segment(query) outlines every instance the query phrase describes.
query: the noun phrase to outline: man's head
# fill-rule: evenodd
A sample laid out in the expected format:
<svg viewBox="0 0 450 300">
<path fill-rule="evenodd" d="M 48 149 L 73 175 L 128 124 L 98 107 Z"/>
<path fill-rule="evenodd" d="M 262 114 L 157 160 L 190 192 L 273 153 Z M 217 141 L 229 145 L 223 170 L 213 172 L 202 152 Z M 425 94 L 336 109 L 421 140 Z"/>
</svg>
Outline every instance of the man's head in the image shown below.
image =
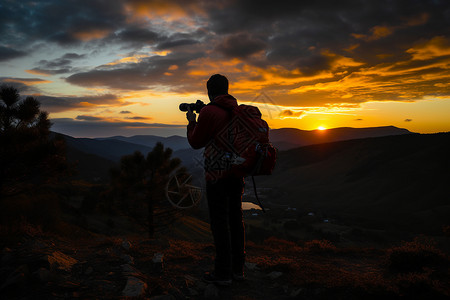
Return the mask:
<svg viewBox="0 0 450 300">
<path fill-rule="evenodd" d="M 225 76 L 218 74 L 216 74 L 211 76 L 207 82 L 207 86 L 208 94 L 210 101 L 213 101 L 216 96 L 228 94 L 228 80 Z"/>
</svg>

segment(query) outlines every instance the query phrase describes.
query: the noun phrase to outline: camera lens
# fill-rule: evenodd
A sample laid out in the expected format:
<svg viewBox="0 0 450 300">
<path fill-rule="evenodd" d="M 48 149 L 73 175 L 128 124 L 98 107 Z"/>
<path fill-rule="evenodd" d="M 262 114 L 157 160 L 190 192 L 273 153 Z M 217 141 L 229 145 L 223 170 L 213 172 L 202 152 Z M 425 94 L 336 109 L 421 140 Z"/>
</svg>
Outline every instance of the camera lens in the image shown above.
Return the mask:
<svg viewBox="0 0 450 300">
<path fill-rule="evenodd" d="M 182 111 L 188 111 L 188 105 L 190 104 L 186 103 L 181 103 L 179 106 L 179 110 Z"/>
</svg>

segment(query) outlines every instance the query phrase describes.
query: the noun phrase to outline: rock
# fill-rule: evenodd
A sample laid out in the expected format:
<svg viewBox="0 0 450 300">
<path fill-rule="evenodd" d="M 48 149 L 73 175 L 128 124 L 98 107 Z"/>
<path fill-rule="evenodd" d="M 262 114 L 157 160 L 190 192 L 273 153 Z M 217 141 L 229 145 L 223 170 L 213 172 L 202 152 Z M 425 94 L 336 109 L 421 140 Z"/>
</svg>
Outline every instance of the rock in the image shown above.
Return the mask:
<svg viewBox="0 0 450 300">
<path fill-rule="evenodd" d="M 280 278 L 280 277 L 284 274 L 281 272 L 274 271 L 266 275 L 268 277 L 273 280 Z"/>
<path fill-rule="evenodd" d="M 163 263 L 163 259 L 164 255 L 161 253 L 155 253 L 152 260 L 154 264 L 155 263 Z"/>
<path fill-rule="evenodd" d="M 137 271 L 134 267 L 128 264 L 123 264 L 122 266 L 121 264 L 122 271 L 126 273 L 136 273 Z"/>
<path fill-rule="evenodd" d="M 199 280 L 193 276 L 189 275 L 185 275 L 185 277 L 184 275 L 186 286 L 189 287 L 196 285 L 194 284 Z"/>
<path fill-rule="evenodd" d="M 42 282 L 48 282 L 50 280 L 50 276 L 51 272 L 48 269 L 44 268 L 39 268 L 39 269 L 32 274 L 34 275 Z"/>
<path fill-rule="evenodd" d="M 135 277 L 128 277 L 127 283 L 123 291 L 122 290 L 122 295 L 126 297 L 140 297 L 144 295 L 147 288 L 147 284 L 141 280 Z"/>
<path fill-rule="evenodd" d="M 168 294 L 172 296 L 174 300 L 185 300 L 186 298 L 186 296 L 177 288 L 173 286 L 169 288 L 168 293 Z"/>
<path fill-rule="evenodd" d="M 33 241 L 29 248 L 36 250 L 42 250 L 42 249 L 50 247 L 49 246 L 49 245 L 42 241 L 36 240 L 34 241 Z"/>
<path fill-rule="evenodd" d="M 0 261 L 2 266 L 8 265 L 14 261 L 14 257 L 12 253 L 11 249 L 5 247 L 2 252 L 3 252 L 2 256 Z"/>
<path fill-rule="evenodd" d="M 122 261 L 123 260 L 128 264 L 134 264 L 134 258 L 132 256 L 125 254 L 124 253 L 121 257 Z"/>
<path fill-rule="evenodd" d="M 176 300 L 176 298 L 172 295 L 168 294 L 166 295 L 158 295 L 150 298 L 150 300 Z"/>
<path fill-rule="evenodd" d="M 161 253 L 155 253 L 153 258 L 152 261 L 154 264 L 155 271 L 160 272 L 162 272 L 164 266 L 163 265 L 163 256 L 165 256 Z"/>
<path fill-rule="evenodd" d="M 47 255 L 46 258 L 50 264 L 51 268 L 64 270 L 66 271 L 70 271 L 73 265 L 77 263 L 77 260 L 61 252 L 57 251 L 56 251 L 51 254 L 52 255 Z"/>
<path fill-rule="evenodd" d="M 86 274 L 84 275 L 88 275 L 92 274 L 94 270 L 93 269 L 91 266 L 89 266 L 84 273 Z"/>
<path fill-rule="evenodd" d="M 196 290 L 192 288 L 188 288 L 189 294 L 191 296 L 198 296 L 199 294 L 200 293 Z"/>
<path fill-rule="evenodd" d="M 97 280 L 90 282 L 90 285 L 95 288 L 98 292 L 103 294 L 112 293 L 116 292 L 116 286 L 114 283 L 114 282 L 107 280 Z"/>
<path fill-rule="evenodd" d="M 257 270 L 258 268 L 256 263 L 245 262 L 245 267 L 250 270 Z"/>
<path fill-rule="evenodd" d="M 204 292 L 204 298 L 209 299 L 215 299 L 219 298 L 219 290 L 216 285 L 212 284 L 209 284 L 206 288 Z"/>
<path fill-rule="evenodd" d="M 301 288 L 297 288 L 299 289 L 294 289 L 290 294 L 291 297 L 298 297 L 302 291 L 303 289 Z"/>
<path fill-rule="evenodd" d="M 21 265 L 7 277 L 7 278 L 2 284 L 1 283 L 0 290 L 3 290 L 10 287 L 14 287 L 21 286 L 25 285 L 27 278 L 29 274 L 29 270 L 27 265 Z"/>
<path fill-rule="evenodd" d="M 131 243 L 128 241 L 126 240 L 128 239 L 125 239 L 123 240 L 121 245 L 124 250 L 129 251 L 131 247 Z"/>
</svg>

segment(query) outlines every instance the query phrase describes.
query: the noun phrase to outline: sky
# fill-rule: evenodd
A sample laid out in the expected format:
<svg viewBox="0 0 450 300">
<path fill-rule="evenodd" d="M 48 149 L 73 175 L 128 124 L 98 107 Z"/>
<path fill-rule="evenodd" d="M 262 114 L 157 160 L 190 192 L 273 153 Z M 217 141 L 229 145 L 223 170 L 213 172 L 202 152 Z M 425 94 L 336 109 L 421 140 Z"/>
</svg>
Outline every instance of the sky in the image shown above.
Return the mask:
<svg viewBox="0 0 450 300">
<path fill-rule="evenodd" d="M 0 84 L 17 86 L 22 96 L 33 95 L 41 102 L 41 109 L 48 112 L 53 123 L 52 130 L 76 137 L 102 137 L 120 135 L 150 134 L 164 136 L 185 135 L 186 117 L 178 108 L 181 102 L 209 101 L 206 95 L 206 80 L 215 73 L 226 75 L 230 82 L 230 94 L 237 98 L 239 103 L 257 105 L 272 129 L 288 127 L 309 130 L 321 128 L 395 126 L 422 133 L 450 132 L 450 0 L 391 0 L 313 1 L 221 0 L 215 1 L 175 0 L 155 1 L 133 0 L 74 0 L 18 1 L 0 0 Z"/>
</svg>

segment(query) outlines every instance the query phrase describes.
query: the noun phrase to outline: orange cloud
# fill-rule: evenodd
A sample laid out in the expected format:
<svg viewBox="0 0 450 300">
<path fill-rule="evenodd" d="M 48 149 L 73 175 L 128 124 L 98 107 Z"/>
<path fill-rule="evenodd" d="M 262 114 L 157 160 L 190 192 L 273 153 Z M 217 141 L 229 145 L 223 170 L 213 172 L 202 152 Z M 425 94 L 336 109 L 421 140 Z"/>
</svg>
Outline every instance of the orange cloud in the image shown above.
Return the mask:
<svg viewBox="0 0 450 300">
<path fill-rule="evenodd" d="M 29 78 L 8 78 L 3 80 L 5 81 L 3 82 L 10 82 L 21 83 L 28 86 L 31 85 L 41 84 L 46 83 L 50 83 L 53 81 L 39 79 Z"/>
<path fill-rule="evenodd" d="M 431 59 L 437 57 L 446 55 L 450 55 L 450 40 L 443 36 L 436 36 L 430 40 L 415 47 L 409 49 L 405 52 L 412 54 L 413 60 L 424 60 Z"/>
<path fill-rule="evenodd" d="M 287 110 L 283 110 L 279 115 L 279 117 L 284 118 L 297 118 L 301 119 L 303 116 L 303 111 L 294 111 L 289 109 Z"/>
<path fill-rule="evenodd" d="M 171 22 L 183 19 L 184 22 L 191 23 L 193 24 L 192 17 L 193 14 L 200 15 L 205 15 L 205 12 L 195 3 L 187 3 L 183 2 L 183 5 L 169 1 L 161 0 L 148 1 L 144 0 L 133 0 L 125 4 L 125 9 L 131 22 L 136 18 L 146 18 L 153 19 L 156 17 L 160 18 L 168 22 Z"/>
<path fill-rule="evenodd" d="M 49 74 L 49 73 L 42 70 L 35 70 L 29 69 L 31 70 L 26 70 L 24 71 L 30 74 L 37 75 L 45 76 L 49 76 L 52 74 Z"/>
<path fill-rule="evenodd" d="M 104 38 L 106 36 L 110 33 L 110 30 L 102 30 L 98 29 L 96 30 L 86 31 L 82 31 L 76 32 L 73 34 L 75 38 L 84 42 L 90 41 L 96 39 Z"/>
</svg>

